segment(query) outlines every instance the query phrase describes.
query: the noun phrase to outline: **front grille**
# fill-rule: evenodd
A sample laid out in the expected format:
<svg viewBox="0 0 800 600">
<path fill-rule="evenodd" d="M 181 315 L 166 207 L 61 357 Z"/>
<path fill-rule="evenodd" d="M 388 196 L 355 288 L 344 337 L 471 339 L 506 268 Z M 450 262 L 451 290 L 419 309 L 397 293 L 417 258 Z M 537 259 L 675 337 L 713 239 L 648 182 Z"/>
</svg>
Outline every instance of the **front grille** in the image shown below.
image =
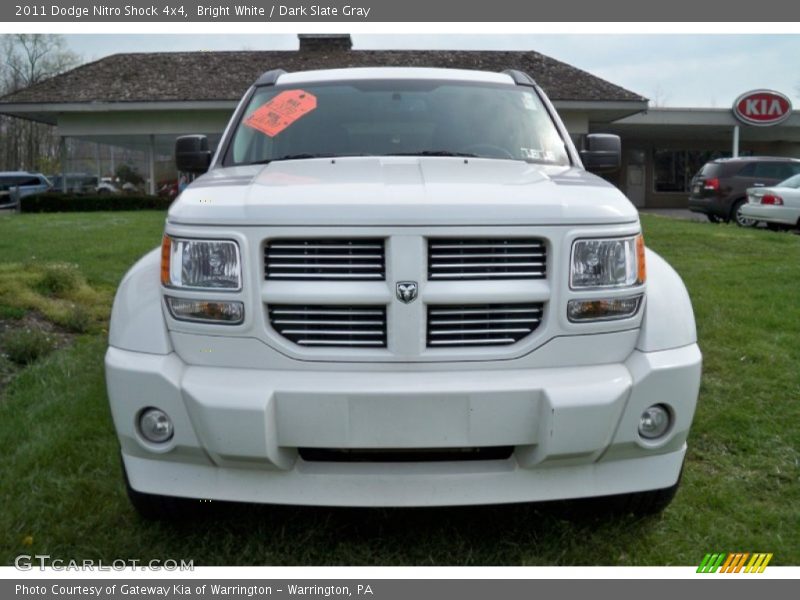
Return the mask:
<svg viewBox="0 0 800 600">
<path fill-rule="evenodd" d="M 317 239 L 311 240 L 287 239 L 285 240 L 272 240 L 266 245 L 264 253 L 266 279 L 303 280 L 383 280 L 385 276 L 384 239 Z"/>
<path fill-rule="evenodd" d="M 350 347 L 366 347 L 375 348 L 386 347 L 386 310 L 384 306 L 335 306 L 307 305 L 269 305 L 268 310 L 270 324 L 280 335 L 301 346 Z"/>
<path fill-rule="evenodd" d="M 443 280 L 522 279 L 542 279 L 546 277 L 546 248 L 544 242 L 538 239 L 472 239 L 428 238 L 428 278 L 432 280 Z"/>
<path fill-rule="evenodd" d="M 429 462 L 454 461 L 504 460 L 510 458 L 514 447 L 508 446 L 491 447 L 396 449 L 338 449 L 316 448 L 299 448 L 299 454 L 304 461 L 327 462 Z"/>
<path fill-rule="evenodd" d="M 457 306 L 429 305 L 427 315 L 427 347 L 488 346 L 513 344 L 530 334 L 538 327 L 542 319 L 543 305 L 539 303 L 518 304 L 468 305 Z"/>
</svg>

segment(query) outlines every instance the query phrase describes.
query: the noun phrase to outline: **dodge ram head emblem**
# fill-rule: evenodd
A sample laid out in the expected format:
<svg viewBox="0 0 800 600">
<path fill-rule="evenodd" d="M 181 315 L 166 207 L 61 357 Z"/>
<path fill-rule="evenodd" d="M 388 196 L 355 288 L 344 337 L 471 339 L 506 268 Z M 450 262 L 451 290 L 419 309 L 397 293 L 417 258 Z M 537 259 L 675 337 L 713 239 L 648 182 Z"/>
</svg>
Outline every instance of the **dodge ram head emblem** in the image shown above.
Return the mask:
<svg viewBox="0 0 800 600">
<path fill-rule="evenodd" d="M 407 304 L 410 303 L 416 299 L 418 294 L 418 286 L 417 282 L 411 281 L 402 281 L 396 283 L 396 295 L 399 300 Z"/>
</svg>

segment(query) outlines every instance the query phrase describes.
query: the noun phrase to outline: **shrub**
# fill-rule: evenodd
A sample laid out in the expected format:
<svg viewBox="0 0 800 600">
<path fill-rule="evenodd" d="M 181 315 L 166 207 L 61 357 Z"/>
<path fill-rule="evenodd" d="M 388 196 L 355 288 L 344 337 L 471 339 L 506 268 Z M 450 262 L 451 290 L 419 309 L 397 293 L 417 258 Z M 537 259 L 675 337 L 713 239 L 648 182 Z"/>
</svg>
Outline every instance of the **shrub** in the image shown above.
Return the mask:
<svg viewBox="0 0 800 600">
<path fill-rule="evenodd" d="M 170 199 L 157 196 L 118 194 L 90 195 L 79 195 L 55 193 L 50 192 L 42 194 L 27 196 L 21 199 L 20 211 L 26 213 L 77 212 L 141 210 L 166 210 L 171 203 Z"/>
<path fill-rule="evenodd" d="M 55 263 L 46 265 L 43 269 L 41 278 L 36 286 L 37 290 L 44 295 L 59 297 L 74 291 L 80 286 L 82 279 L 76 266 L 64 263 Z"/>
<path fill-rule="evenodd" d="M 4 351 L 10 361 L 19 365 L 27 365 L 55 350 L 55 341 L 50 335 L 39 329 L 26 328 L 8 331 L 2 338 Z"/>
<path fill-rule="evenodd" d="M 92 319 L 87 309 L 80 305 L 75 305 L 66 315 L 60 323 L 64 328 L 73 333 L 86 333 L 90 328 Z"/>
<path fill-rule="evenodd" d="M 0 319 L 4 319 L 17 320 L 23 318 L 27 313 L 26 309 L 18 307 L 0 304 Z"/>
</svg>

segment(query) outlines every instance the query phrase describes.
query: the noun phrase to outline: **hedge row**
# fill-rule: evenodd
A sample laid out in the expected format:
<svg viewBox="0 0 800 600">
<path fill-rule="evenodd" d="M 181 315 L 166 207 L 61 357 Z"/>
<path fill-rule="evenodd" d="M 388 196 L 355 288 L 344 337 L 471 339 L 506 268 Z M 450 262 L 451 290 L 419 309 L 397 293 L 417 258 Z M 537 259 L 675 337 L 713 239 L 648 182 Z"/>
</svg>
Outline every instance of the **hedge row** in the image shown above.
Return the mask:
<svg viewBox="0 0 800 600">
<path fill-rule="evenodd" d="M 171 203 L 170 199 L 156 196 L 117 194 L 93 195 L 77 195 L 54 193 L 45 193 L 22 198 L 20 210 L 25 213 L 74 212 L 105 211 L 122 211 L 147 209 L 164 210 L 168 208 Z"/>
</svg>

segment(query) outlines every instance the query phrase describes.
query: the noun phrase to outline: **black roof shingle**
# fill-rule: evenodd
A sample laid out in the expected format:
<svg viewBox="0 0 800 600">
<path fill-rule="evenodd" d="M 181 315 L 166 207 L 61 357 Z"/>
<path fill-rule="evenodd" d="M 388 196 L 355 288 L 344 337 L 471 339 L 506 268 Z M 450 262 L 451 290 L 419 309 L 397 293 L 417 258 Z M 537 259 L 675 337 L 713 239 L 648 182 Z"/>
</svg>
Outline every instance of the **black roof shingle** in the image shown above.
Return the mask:
<svg viewBox="0 0 800 600">
<path fill-rule="evenodd" d="M 246 89 L 266 70 L 280 68 L 290 72 L 329 68 L 391 66 L 439 67 L 482 70 L 498 72 L 508 69 L 519 69 L 533 76 L 553 101 L 618 101 L 645 102 L 645 98 L 575 67 L 533 51 L 353 50 L 334 46 L 330 50 L 321 45 L 304 51 L 232 51 L 116 54 L 86 64 L 32 86 L 0 98 L 0 103 L 61 103 L 191 101 L 238 100 Z"/>
</svg>

